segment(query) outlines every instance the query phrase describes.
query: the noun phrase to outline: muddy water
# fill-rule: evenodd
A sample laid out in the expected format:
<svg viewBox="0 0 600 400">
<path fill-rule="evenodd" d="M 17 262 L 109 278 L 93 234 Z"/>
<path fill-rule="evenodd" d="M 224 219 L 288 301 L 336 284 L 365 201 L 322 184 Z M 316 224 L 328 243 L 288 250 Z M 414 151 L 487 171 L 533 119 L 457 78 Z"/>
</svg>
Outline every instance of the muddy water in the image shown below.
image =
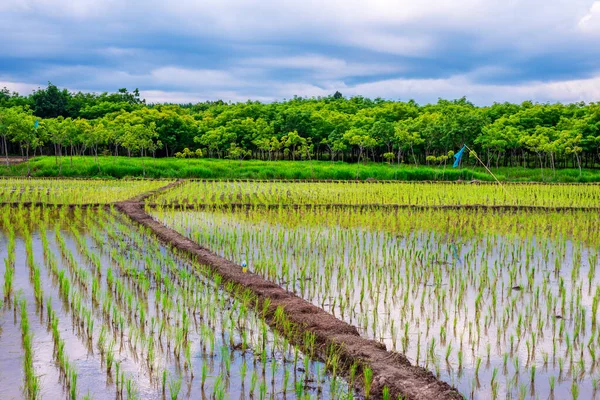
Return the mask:
<svg viewBox="0 0 600 400">
<path fill-rule="evenodd" d="M 31 328 L 34 336 L 34 369 L 40 378 L 42 399 L 68 398 L 60 376 L 60 370 L 54 359 L 54 345 L 47 318 L 47 303 L 51 305 L 60 322 L 59 329 L 70 362 L 78 373 L 77 390 L 79 398 L 87 395 L 95 399 L 111 399 L 118 396 L 113 367 L 110 376 L 106 371 L 106 356 L 99 351 L 99 338 L 104 327 L 108 342 L 115 341 L 114 354 L 122 372 L 133 384 L 133 397 L 148 399 L 168 397 L 172 387 L 180 385 L 179 398 L 208 398 L 219 397 L 235 399 L 249 398 L 252 391 L 254 398 L 294 398 L 307 396 L 311 398 L 342 398 L 353 397 L 341 379 L 334 380 L 324 372 L 324 364 L 313 361 L 305 362 L 302 353 L 296 351 L 268 329 L 263 329 L 259 318 L 250 311 L 246 319 L 240 319 L 235 302 L 211 281 L 198 273 L 198 267 L 174 255 L 171 251 L 127 224 L 120 216 L 88 213 L 61 215 L 51 214 L 49 227 L 42 232 L 36 221 L 26 221 L 30 225 L 34 263 L 40 267 L 44 300 L 44 308 L 37 307 L 26 255 L 24 231 L 14 226 L 16 234 L 14 294 L 27 301 Z M 159 321 L 161 316 L 156 284 L 148 271 L 156 266 L 177 285 L 176 275 L 186 270 L 186 285 L 191 283 L 214 303 L 209 306 L 205 302 L 193 317 L 189 336 L 191 368 L 185 367 L 183 361 L 177 361 L 164 337 L 156 342 L 156 359 L 151 370 L 147 361 L 148 354 L 139 340 L 140 330 L 147 330 L 153 320 Z M 23 373 L 20 316 L 15 317 L 8 303 L 0 313 L 0 399 L 23 398 Z M 121 332 L 108 323 L 102 311 L 102 301 L 98 305 L 91 300 L 91 279 L 96 268 L 87 257 L 88 252 L 99 258 L 100 296 L 110 296 L 111 289 L 107 282 L 109 268 L 131 297 L 131 301 L 146 310 L 144 324 L 139 323 L 139 317 L 127 319 Z M 76 321 L 72 305 L 61 298 L 58 281 L 52 272 L 44 252 L 41 235 L 47 238 L 49 251 L 56 260 L 58 270 L 62 270 L 72 283 L 72 292 L 81 297 L 83 306 L 90 311 L 94 325 L 91 341 Z M 175 305 L 170 316 L 172 325 L 180 324 L 179 310 L 186 304 L 179 289 L 173 299 Z M 149 278 L 149 288 L 145 293 L 137 290 L 139 283 L 129 277 L 128 269 L 140 272 Z M 2 224 L 0 230 L 0 259 L 7 258 L 8 228 Z M 227 313 L 234 313 L 246 326 L 233 329 L 228 326 Z M 86 272 L 87 287 L 77 282 L 72 263 Z M 61 251 L 54 230 L 54 224 L 59 224 L 61 237 L 65 244 L 65 251 Z M 239 348 L 244 330 L 251 348 L 243 351 Z M 117 312 L 127 313 L 128 305 L 118 302 Z M 214 337 L 214 351 L 210 351 L 211 345 L 207 331 Z M 162 371 L 166 371 L 166 389 L 162 388 Z M 77 231 L 83 239 L 83 248 L 73 233 Z M 263 355 L 261 344 L 264 333 L 266 346 Z M 129 397 L 126 387 L 121 390 L 124 397 Z M 3 284 L 5 271 L 0 271 L 0 278 Z M 206 374 L 205 383 L 201 384 L 204 369 Z"/>
</svg>

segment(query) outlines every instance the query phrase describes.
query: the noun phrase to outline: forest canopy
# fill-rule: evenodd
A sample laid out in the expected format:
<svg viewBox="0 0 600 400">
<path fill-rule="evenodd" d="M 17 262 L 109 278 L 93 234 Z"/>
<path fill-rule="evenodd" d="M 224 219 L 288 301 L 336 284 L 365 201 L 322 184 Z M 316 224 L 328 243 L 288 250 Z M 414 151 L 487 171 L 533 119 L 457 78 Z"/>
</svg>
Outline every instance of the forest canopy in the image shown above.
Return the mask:
<svg viewBox="0 0 600 400">
<path fill-rule="evenodd" d="M 202 157 L 242 159 L 285 160 L 313 159 L 438 165 L 450 162 L 453 154 L 465 144 L 490 167 L 508 166 L 577 167 L 596 167 L 600 161 L 600 103 L 543 104 L 526 101 L 521 104 L 501 103 L 479 107 L 465 99 L 441 100 L 434 104 L 421 105 L 412 100 L 398 101 L 357 97 L 345 98 L 339 91 L 327 97 L 294 99 L 270 103 L 251 101 L 241 103 L 205 102 L 194 104 L 146 104 L 138 90 L 119 89 L 116 93 L 73 93 L 49 83 L 47 87 L 23 96 L 5 89 L 0 90 L 0 137 L 3 155 L 92 155 L 96 157 L 104 155 Z"/>
</svg>

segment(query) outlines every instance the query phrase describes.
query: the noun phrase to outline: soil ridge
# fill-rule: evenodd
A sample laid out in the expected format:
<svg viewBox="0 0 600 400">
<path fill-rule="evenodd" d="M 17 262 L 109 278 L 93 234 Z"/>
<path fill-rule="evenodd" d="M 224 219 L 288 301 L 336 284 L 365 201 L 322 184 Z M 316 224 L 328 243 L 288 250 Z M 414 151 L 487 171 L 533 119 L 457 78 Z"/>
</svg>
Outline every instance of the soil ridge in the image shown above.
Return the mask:
<svg viewBox="0 0 600 400">
<path fill-rule="evenodd" d="M 275 284 L 251 272 L 244 273 L 242 267 L 214 253 L 157 221 L 145 211 L 144 206 L 141 202 L 155 193 L 137 196 L 131 201 L 115 203 L 115 208 L 128 216 L 132 220 L 149 229 L 163 242 L 189 254 L 200 263 L 208 266 L 225 280 L 251 290 L 262 305 L 266 301 L 270 302 L 268 323 L 272 326 L 276 325 L 272 317 L 278 307 L 283 307 L 287 318 L 296 326 L 315 334 L 320 358 L 325 358 L 326 349 L 332 344 L 339 348 L 345 375 L 349 374 L 349 366 L 355 361 L 370 368 L 373 373 L 371 389 L 371 398 L 382 398 L 384 387 L 388 388 L 392 399 L 396 398 L 425 400 L 460 399 L 464 398 L 455 388 L 435 377 L 431 371 L 421 367 L 411 365 L 410 361 L 402 354 L 386 350 L 386 346 L 379 342 L 361 337 L 356 327 L 340 320 L 318 307 Z M 165 186 L 158 191 L 169 189 Z M 179 183 L 175 181 L 169 188 Z"/>
</svg>

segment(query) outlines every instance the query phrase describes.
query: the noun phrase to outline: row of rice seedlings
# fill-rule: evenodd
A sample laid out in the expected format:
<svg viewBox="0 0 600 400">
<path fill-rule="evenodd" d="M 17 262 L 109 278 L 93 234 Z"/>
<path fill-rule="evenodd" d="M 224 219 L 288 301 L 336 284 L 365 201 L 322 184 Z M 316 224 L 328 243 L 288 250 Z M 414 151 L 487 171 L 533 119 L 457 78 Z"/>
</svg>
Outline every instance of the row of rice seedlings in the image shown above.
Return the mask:
<svg viewBox="0 0 600 400">
<path fill-rule="evenodd" d="M 13 229 L 9 229 L 7 232 L 8 241 L 6 246 L 7 252 L 7 256 L 4 260 L 4 268 L 5 266 L 4 277 L 3 292 L 5 301 L 10 304 L 13 292 L 13 285 L 15 270 L 15 265 L 16 251 L 15 253 L 16 244 L 15 233 Z M 4 226 L 10 226 L 8 222 L 9 220 L 9 213 L 4 212 L 2 217 Z"/>
<path fill-rule="evenodd" d="M 24 353 L 23 357 L 24 379 L 24 394 L 27 399 L 34 400 L 38 399 L 41 393 L 40 378 L 36 374 L 33 364 L 33 333 L 31 332 L 29 320 L 26 300 L 20 297 L 15 303 L 15 310 L 18 304 L 20 311 L 20 322 L 22 342 Z"/>
<path fill-rule="evenodd" d="M 85 343 L 89 349 L 93 340 L 94 326 L 95 322 L 93 318 L 92 310 L 86 306 L 85 297 L 86 282 L 80 278 L 83 273 L 76 274 L 72 271 L 82 271 L 80 267 L 64 243 L 60 231 L 55 231 L 55 239 L 59 246 L 67 267 L 73 273 L 69 276 L 76 278 L 73 282 L 69 277 L 68 271 L 58 268 L 58 262 L 50 246 L 47 238 L 46 231 L 40 235 L 42 242 L 44 259 L 52 277 L 57 283 L 59 294 L 64 308 L 71 313 L 71 318 L 75 327 L 76 327 L 80 337 L 85 336 Z M 42 224 L 42 229 L 46 226 Z"/>
<path fill-rule="evenodd" d="M 65 343 L 60 334 L 59 325 L 59 320 L 55 312 L 52 307 L 52 302 L 50 298 L 47 299 L 47 321 L 52 333 L 53 344 L 54 348 L 53 352 L 55 360 L 60 369 L 62 381 L 67 393 L 69 394 L 70 399 L 75 400 L 77 397 L 77 384 L 78 374 L 74 364 L 70 361 L 65 349 Z"/>
<path fill-rule="evenodd" d="M 216 294 L 211 285 L 194 283 L 194 275 L 179 267 L 173 260 L 166 257 L 156 248 L 156 258 L 144 257 L 146 270 L 160 288 L 157 292 L 156 303 L 157 314 L 162 313 L 159 309 L 162 303 L 164 313 L 165 306 L 174 295 L 170 294 L 174 288 L 178 288 L 182 304 L 189 311 L 179 312 L 182 320 L 175 319 L 177 325 L 181 321 L 183 329 L 177 330 L 175 335 L 176 341 L 173 347 L 175 360 L 183 359 L 183 367 L 185 371 L 190 361 L 189 347 L 183 346 L 185 357 L 181 356 L 182 344 L 177 342 L 184 340 L 190 334 L 186 322 L 190 320 L 189 315 L 193 316 L 195 324 L 197 314 L 205 309 L 208 315 L 200 319 L 208 324 L 208 329 L 200 329 L 199 333 L 203 338 L 202 352 L 213 358 L 218 350 L 215 346 L 215 337 L 211 334 L 211 330 L 218 328 L 217 324 L 221 326 L 221 340 L 233 348 L 239 348 L 244 354 L 251 346 L 252 337 L 262 338 L 259 343 L 261 347 L 255 348 L 255 353 L 260 355 L 264 375 L 269 343 L 267 332 L 269 331 L 264 321 L 255 321 L 250 324 L 242 318 L 248 318 L 250 305 L 250 296 L 245 294 L 245 302 L 239 303 L 233 298 L 234 304 L 228 313 L 219 321 L 214 304 L 219 304 L 224 308 L 226 297 L 221 296 L 217 299 L 213 299 L 207 289 Z M 270 356 L 275 360 L 279 340 L 283 341 L 285 350 L 281 354 L 284 364 L 290 356 L 291 350 L 289 342 L 273 331 L 274 343 Z M 130 237 L 132 242 L 130 249 L 144 249 L 149 250 L 149 244 L 142 239 L 147 236 L 133 233 Z M 223 357 L 225 370 L 225 383 L 230 372 L 228 361 L 231 357 Z M 128 236 L 122 230 L 117 237 L 128 240 Z M 275 384 L 275 369 L 271 374 L 271 386 Z M 220 277 L 212 275 L 217 287 L 220 283 Z M 289 379 L 289 372 L 284 374 L 284 387 L 288 387 L 285 381 Z M 157 260 L 167 268 L 162 268 L 152 260 Z M 137 278 L 143 275 L 133 273 L 130 277 Z M 312 379 L 306 373 L 305 383 Z M 310 358 L 306 357 L 305 361 L 310 367 Z M 266 390 L 266 382 L 262 382 L 263 390 Z M 114 221 L 110 225 L 119 226 L 118 222 Z M 298 359 L 298 354 L 296 349 L 295 354 L 296 364 Z M 277 367 L 278 363 L 271 363 L 272 368 Z M 237 335 L 241 343 L 235 344 Z M 201 376 L 207 374 L 204 367 Z M 236 316 L 235 310 L 239 310 L 240 314 Z M 317 381 L 321 381 L 324 377 L 318 377 Z M 252 379 L 250 391 L 253 392 Z M 121 225 L 120 229 L 128 229 Z M 228 292 L 234 292 L 231 287 Z M 204 269 L 203 274 L 209 273 Z M 308 367 L 304 370 L 310 371 Z"/>
<path fill-rule="evenodd" d="M 72 214 L 63 210 L 16 208 L 11 215 L 12 223 L 2 225 L 3 231 L 11 231 L 23 237 L 30 269 L 37 265 L 33 257 L 33 232 L 41 231 L 40 237 L 45 264 L 75 330 L 85 346 L 99 348 L 108 382 L 114 384 L 118 395 L 129 398 L 138 395 L 134 379 L 126 377 L 119 358 L 123 351 L 136 355 L 135 362 L 148 368 L 156 389 L 174 398 L 181 394 L 182 385 L 201 386 L 215 397 L 222 398 L 232 389 L 263 398 L 283 393 L 303 398 L 330 394 L 336 398 L 353 396 L 336 375 L 327 376 L 325 371 L 337 371 L 337 361 L 327 361 L 326 367 L 313 362 L 309 356 L 305 356 L 283 336 L 273 331 L 265 324 L 262 312 L 255 312 L 256 302 L 247 294 L 238 299 L 225 294 L 241 292 L 229 286 L 228 291 L 218 290 L 222 280 L 203 267 L 194 267 L 189 263 L 166 252 L 153 240 L 128 226 L 111 214 L 84 212 L 76 209 Z M 81 378 L 60 343 L 58 317 L 48 296 L 45 303 L 48 321 L 58 350 L 54 355 L 68 395 L 76 393 Z M 113 254 L 117 241 L 126 241 L 131 249 L 125 267 L 98 265 L 99 256 L 90 257 L 90 236 L 107 255 Z M 103 237 L 100 226 L 105 222 L 118 227 Z M 71 237 L 80 255 L 75 256 L 65 236 Z M 92 233 L 86 239 L 78 226 L 87 226 Z M 58 229 L 53 223 L 58 215 L 65 230 Z M 54 251 L 60 255 L 64 269 L 60 268 Z M 111 287 L 119 288 L 117 301 Z M 43 307 L 35 308 L 41 317 Z M 99 317 L 102 324 L 93 323 Z M 241 376 L 242 388 L 237 388 Z"/>
<path fill-rule="evenodd" d="M 179 340 L 177 341 L 184 340 L 188 335 L 188 328 L 184 322 L 184 327 L 176 336 Z M 174 347 L 175 356 L 179 361 L 181 353 L 181 343 L 176 343 Z M 190 358 L 189 354 L 189 345 L 185 352 L 186 356 L 186 360 L 184 364 L 185 369 L 187 370 Z M 186 312 L 183 315 L 183 321 L 188 320 Z M 155 268 L 154 271 L 161 271 L 157 268 Z M 195 292 L 197 294 L 200 292 L 196 289 Z M 163 299 L 167 299 L 167 297 L 163 297 Z M 214 338 L 212 342 L 214 345 Z M 159 277 L 159 281 L 161 280 Z M 214 347 L 212 350 L 214 351 Z"/>
<path fill-rule="evenodd" d="M 92 277 L 91 305 L 93 310 L 101 311 L 103 325 L 97 341 L 97 347 L 104 362 L 108 380 L 116 384 L 118 394 L 123 395 L 124 388 L 129 393 L 132 389 L 132 382 L 125 377 L 125 372 L 121 370 L 120 365 L 116 358 L 116 354 L 122 351 L 127 340 L 131 355 L 137 355 L 138 340 L 144 340 L 143 336 L 139 335 L 137 329 L 144 333 L 145 320 L 144 311 L 140 307 L 138 302 L 134 301 L 132 293 L 122 285 L 121 280 L 117 280 L 117 287 L 121 288 L 116 297 L 110 289 L 114 282 L 110 267 L 107 277 L 107 286 L 103 287 L 99 280 L 101 272 L 98 268 L 98 257 L 86 257 L 90 262 L 88 266 L 95 271 Z M 84 246 L 86 242 L 72 225 L 69 230 L 75 239 L 78 247 L 83 255 L 88 254 L 89 248 Z M 72 264 L 74 257 L 70 250 L 66 249 L 63 254 Z M 112 339 L 108 336 L 106 327 L 112 328 Z M 83 314 L 89 318 L 92 312 L 84 310 Z M 81 210 L 76 210 L 74 214 L 79 216 Z M 150 367 L 149 371 L 152 375 L 153 371 Z M 83 325 L 90 327 L 89 323 Z M 129 299 L 126 303 L 125 298 Z"/>
<path fill-rule="evenodd" d="M 63 306 L 70 313 L 73 324 L 80 337 L 85 336 L 83 345 L 91 348 L 94 326 L 94 321 L 92 317 L 92 311 L 86 307 L 81 295 L 77 290 L 76 285 L 71 282 L 65 270 L 59 269 L 57 260 L 53 253 L 48 240 L 47 234 L 51 231 L 48 227 L 50 222 L 50 209 L 44 209 L 39 226 L 44 262 L 47 267 L 49 275 L 57 282 L 59 294 Z M 46 300 L 46 308 L 48 328 L 52 335 L 53 345 L 53 355 L 60 372 L 60 377 L 64 388 L 69 398 L 74 399 L 78 398 L 78 373 L 74 362 L 70 361 L 66 350 L 65 341 L 61 338 L 59 318 L 53 306 L 52 300 L 49 296 Z M 80 285 L 85 287 L 87 272 L 80 268 L 70 253 L 65 259 L 68 260 L 67 265 L 71 271 L 76 271 L 75 275 Z M 54 234 L 63 256 L 67 253 L 66 245 L 56 224 Z M 28 252 L 27 257 L 33 260 L 33 252 L 30 253 L 31 246 L 27 246 Z M 25 239 L 28 243 L 31 239 L 26 235 Z"/>
<path fill-rule="evenodd" d="M 82 180 L 72 179 L 66 180 L 20 179 L 0 179 L 0 202 L 17 203 L 29 202 L 51 204 L 74 204 L 97 203 L 108 203 L 116 201 L 122 201 L 143 193 L 157 189 L 168 184 L 168 181 L 130 180 Z"/>
<path fill-rule="evenodd" d="M 121 246 L 124 238 L 116 238 L 112 232 L 108 236 L 116 239 L 110 243 L 114 246 L 111 247 L 109 256 L 113 262 L 112 266 L 116 268 L 114 273 L 112 268 L 107 268 L 106 284 L 108 288 L 113 288 L 114 299 L 118 301 L 126 302 L 127 308 L 133 312 L 136 310 L 139 312 L 141 326 L 142 330 L 146 321 L 145 315 L 148 309 L 145 299 L 147 299 L 150 285 L 149 280 L 142 275 L 139 276 L 139 281 L 130 279 L 132 275 L 138 274 L 138 271 L 132 267 L 133 263 L 139 261 L 139 257 L 134 259 L 135 254 L 131 252 L 126 252 Z M 96 287 L 96 293 L 100 290 L 101 283 L 95 283 L 98 277 L 102 277 L 102 273 L 99 258 L 91 253 L 87 246 L 85 238 L 78 234 L 76 230 L 72 228 L 71 232 L 76 239 L 77 245 L 82 254 L 87 258 L 96 272 L 91 286 Z M 81 220 L 90 227 L 91 225 L 92 236 L 97 243 L 101 246 L 105 245 L 104 239 L 98 235 L 99 231 L 94 228 L 94 221 Z M 115 273 L 120 273 L 124 279 L 115 279 Z M 75 210 L 76 220 L 82 216 L 77 217 L 78 210 Z"/>
<path fill-rule="evenodd" d="M 448 205 L 466 205 L 479 204 L 494 205 L 599 207 L 600 201 L 600 185 L 527 185 L 506 183 L 501 186 L 494 184 L 473 185 L 450 183 L 414 183 L 410 182 L 361 184 L 354 182 L 315 182 L 307 183 L 285 182 L 208 181 L 204 182 L 190 181 L 170 190 L 153 196 L 149 201 L 165 205 L 173 203 L 196 204 L 215 204 L 224 205 L 232 203 L 265 204 L 342 204 L 350 205 L 373 204 Z"/>
<path fill-rule="evenodd" d="M 44 252 L 44 258 L 53 276 L 58 281 L 59 293 L 63 301 L 63 306 L 69 310 L 74 327 L 83 343 L 91 352 L 93 348 L 93 337 L 95 322 L 94 311 L 98 311 L 98 302 L 94 303 L 93 295 L 91 304 L 86 305 L 89 272 L 79 265 L 74 255 L 67 246 L 60 230 L 55 229 L 55 241 L 58 245 L 64 263 L 68 268 L 67 272 L 71 272 L 72 282 L 64 271 L 57 268 L 58 262 L 52 251 L 49 247 L 47 238 L 45 234 L 41 235 Z M 111 339 L 109 345 L 104 326 L 102 326 L 96 344 L 101 357 L 101 365 L 106 369 L 107 383 L 114 383 L 118 397 L 136 398 L 138 394 L 134 379 L 122 369 L 120 362 L 116 360 L 114 348 L 116 339 Z M 78 232 L 70 224 L 68 230 L 76 239 L 79 246 L 81 243 L 81 238 L 77 236 Z M 41 225 L 42 232 L 50 232 L 45 228 L 49 220 L 48 212 L 44 212 L 44 221 Z M 76 392 L 72 383 L 73 378 L 66 381 L 72 397 Z M 67 220 L 64 208 L 59 211 L 60 220 Z M 97 287 L 98 283 L 97 276 L 93 274 L 92 288 Z M 114 321 L 118 313 L 114 309 L 111 315 Z M 72 373 L 66 376 L 77 377 Z M 81 212 L 80 208 L 76 210 L 76 214 Z"/>
<path fill-rule="evenodd" d="M 40 268 L 34 261 L 32 245 L 34 245 L 29 227 L 24 224 L 19 224 L 15 227 L 23 232 L 25 247 L 25 253 L 26 263 L 29 270 L 29 278 L 34 290 L 34 295 L 37 309 L 43 310 L 43 291 L 41 281 Z M 10 275 L 14 274 L 14 269 L 10 274 Z"/>
<path fill-rule="evenodd" d="M 41 286 L 40 269 L 33 261 L 31 248 L 32 244 L 27 226 L 23 224 L 15 228 L 11 223 L 10 214 L 7 207 L 0 208 L 2 216 L 1 229 L 8 239 L 7 244 L 7 256 L 4 260 L 5 265 L 3 293 L 8 305 L 12 304 L 14 313 L 14 323 L 17 324 L 17 311 L 19 309 L 21 338 L 24 352 L 22 357 L 24 374 L 23 394 L 25 398 L 36 399 L 40 397 L 41 389 L 40 377 L 36 373 L 33 363 L 34 352 L 33 347 L 33 332 L 30 324 L 26 300 L 21 289 L 13 297 L 14 289 L 16 250 L 16 230 L 20 229 L 26 233 L 25 247 L 26 251 L 25 258 L 29 272 L 30 281 L 34 289 L 34 296 L 36 303 L 36 310 L 41 314 L 43 307 L 42 302 L 43 292 Z"/>
<path fill-rule="evenodd" d="M 86 296 L 79 291 L 86 288 L 85 281 L 81 279 L 82 273 L 76 273 L 77 279 L 74 283 L 68 277 L 68 271 L 58 269 L 58 263 L 49 246 L 46 232 L 50 230 L 45 228 L 49 221 L 49 210 L 45 209 L 41 216 L 40 226 L 42 243 L 45 262 L 52 277 L 58 285 L 59 296 L 63 301 L 63 305 L 71 314 L 74 329 L 76 329 L 84 344 L 91 349 L 92 345 L 92 337 L 94 329 L 94 320 L 92 310 L 85 305 Z M 77 376 L 72 367 L 70 368 L 65 355 L 62 351 L 56 354 L 59 365 L 62 365 L 61 372 L 66 378 L 66 385 L 72 396 L 76 391 L 76 384 Z M 83 271 L 77 263 L 73 255 L 61 241 L 62 237 L 60 231 L 56 229 L 55 234 L 62 252 L 63 258 L 74 276 L 74 271 Z M 29 264 L 32 264 L 33 255 L 31 251 L 31 237 L 29 233 L 31 225 L 26 223 L 23 227 L 19 222 L 25 221 L 22 214 L 17 214 L 15 219 L 17 220 L 17 228 L 24 233 Z M 130 377 L 127 381 L 128 398 L 135 395 L 135 385 Z M 117 376 L 117 387 L 122 394 L 125 381 L 123 373 L 120 380 Z M 40 209 L 32 209 L 35 215 Z M 63 350 L 61 346 L 57 345 L 57 350 Z M 111 375 L 109 366 L 107 374 Z M 51 301 L 47 305 L 51 307 Z M 54 319 L 55 324 L 58 319 Z"/>
<path fill-rule="evenodd" d="M 189 352 L 190 346 L 186 347 L 182 352 L 181 346 L 175 345 L 175 349 L 180 349 L 175 351 L 179 354 L 184 353 L 184 355 L 178 356 L 182 359 L 185 358 L 184 365 L 189 364 L 191 360 L 190 351 Z M 73 264 L 74 257 L 70 255 L 68 251 L 62 251 L 64 259 L 67 264 Z M 62 279 L 58 278 L 63 282 L 61 286 L 66 287 L 73 287 L 78 285 L 72 285 L 67 279 L 63 277 Z M 70 292 L 69 298 L 73 298 L 78 296 L 73 292 L 73 289 L 68 290 L 62 289 L 63 292 Z M 75 265 L 70 265 L 72 266 L 68 268 L 72 271 L 76 271 L 79 266 Z M 262 382 L 261 385 L 262 389 L 261 390 L 265 391 L 267 387 L 266 382 Z M 193 293 L 195 290 L 189 290 L 189 293 Z M 196 298 L 196 306 L 199 304 Z M 148 354 L 152 354 L 152 351 L 148 351 Z M 50 264 L 56 264 L 51 262 L 50 262 Z M 76 273 L 70 272 L 74 275 Z M 183 318 L 185 320 L 185 313 Z M 108 363 L 110 366 L 110 359 Z M 216 314 L 212 311 L 213 315 Z M 56 242 L 59 242 L 58 238 Z M 273 377 L 271 380 L 274 381 Z M 233 326 L 233 323 L 230 325 Z M 81 307 L 77 307 L 78 309 Z"/>
<path fill-rule="evenodd" d="M 61 295 L 65 299 L 64 303 L 71 306 L 73 310 L 73 318 L 78 320 L 82 319 L 78 316 L 83 312 L 77 311 L 82 309 L 81 303 L 79 300 L 79 295 L 74 288 L 77 286 L 83 286 L 82 283 L 77 284 L 73 284 L 64 273 L 64 271 L 58 271 L 56 259 L 53 256 L 48 247 L 48 242 L 44 235 L 42 235 L 42 240 L 46 262 L 49 264 L 49 268 L 53 273 L 58 281 Z M 78 276 L 82 275 L 74 272 L 81 268 L 76 263 L 75 258 L 64 244 L 59 246 L 64 259 L 65 263 L 69 265 L 69 269 L 74 276 Z M 187 346 L 185 352 L 186 365 L 185 368 L 191 363 L 190 346 Z M 112 363 L 112 357 L 111 359 L 112 350 L 107 353 L 107 369 L 110 374 L 110 367 Z M 266 383 L 263 378 L 260 390 L 264 393 L 266 393 Z M 100 332 L 99 347 L 103 347 L 104 336 L 102 332 Z M 29 235 L 29 229 L 23 229 L 26 234 L 26 240 L 28 243 L 31 239 Z M 64 355 L 61 351 L 59 354 L 59 360 L 63 360 L 62 364 L 64 370 Z M 77 378 L 72 372 L 67 375 L 71 377 L 75 376 L 75 378 L 69 378 L 72 380 Z M 297 385 L 296 392 L 300 392 L 304 390 Z M 189 290 L 188 293 L 199 293 L 199 291 Z M 119 385 L 118 371 L 117 373 L 117 388 Z M 223 386 L 219 386 L 217 390 L 223 391 Z M 129 379 L 127 387 L 131 387 L 131 382 Z M 60 235 L 60 231 L 55 231 L 55 235 Z M 61 243 L 60 238 L 56 238 L 57 243 Z M 85 326 L 85 321 L 81 321 L 81 326 Z M 53 318 L 55 325 L 57 319 L 50 317 L 51 321 Z M 263 348 L 263 354 L 266 354 L 266 348 Z M 181 350 L 174 350 L 180 355 Z M 259 375 L 255 374 L 254 373 L 255 381 Z M 198 305 L 198 298 L 196 298 L 195 304 Z M 76 322 L 75 325 L 79 326 L 80 322 Z M 26 248 L 31 249 L 30 244 Z M 28 251 L 28 257 L 30 257 L 30 251 Z M 77 299 L 70 302 L 69 299 Z M 148 355 L 153 354 L 149 350 Z M 73 301 L 78 304 L 79 305 L 74 305 Z M 110 346 L 114 348 L 114 343 Z M 215 315 L 214 310 L 211 314 Z M 208 329 L 204 332 L 210 332 Z M 47 213 L 45 213 L 46 218 L 47 220 Z M 266 329 L 265 325 L 262 330 Z M 120 382 L 124 382 L 123 378 Z M 233 321 L 230 325 L 233 326 Z M 82 313 L 89 315 L 89 313 Z M 174 347 L 177 349 L 177 345 Z M 59 351 L 61 348 L 59 345 Z M 225 365 L 228 365 L 227 361 Z M 52 314 L 51 308 L 50 313 Z M 68 371 L 68 363 L 67 366 Z M 185 320 L 185 313 L 184 318 Z"/>
<path fill-rule="evenodd" d="M 375 212 L 299 211 L 254 211 L 250 213 L 180 213 L 158 210 L 154 213 L 159 219 L 200 243 L 237 262 L 246 259 L 252 270 L 281 284 L 361 328 L 366 335 L 383 341 L 462 388 L 464 393 L 501 397 L 503 392 L 519 396 L 525 384 L 529 395 L 535 388 L 551 395 L 558 381 L 561 393 L 574 385 L 589 384 L 598 373 L 596 360 L 600 338 L 596 317 L 600 294 L 597 290 L 598 237 L 597 220 L 589 214 L 510 214 L 448 211 L 400 212 L 393 215 Z M 554 379 L 551 386 L 540 379 Z M 339 220 L 344 227 L 330 224 Z M 482 379 L 488 379 L 488 385 L 482 385 Z"/>
<path fill-rule="evenodd" d="M 100 314 L 102 324 L 95 345 L 100 355 L 106 374 L 108 384 L 114 383 L 118 397 L 136 398 L 138 394 L 133 378 L 122 369 L 121 364 L 116 357 L 123 349 L 129 333 L 132 328 L 127 326 L 126 320 L 131 321 L 131 317 L 127 318 L 127 312 L 119 309 L 119 307 L 111 304 L 114 299 L 110 297 L 109 292 L 101 290 L 96 276 L 94 274 L 92 283 L 91 302 L 91 309 L 85 307 L 80 300 L 80 295 L 72 285 L 70 298 L 75 299 L 72 316 L 85 333 L 90 347 L 92 347 L 95 320 L 93 316 L 94 311 Z M 59 280 L 62 286 L 69 286 L 69 281 L 64 275 Z M 72 260 L 74 259 L 69 251 L 66 256 Z M 113 332 L 111 336 L 108 332 L 107 327 Z M 129 353 L 136 355 L 135 349 Z M 128 316 L 132 315 L 130 310 Z"/>
</svg>

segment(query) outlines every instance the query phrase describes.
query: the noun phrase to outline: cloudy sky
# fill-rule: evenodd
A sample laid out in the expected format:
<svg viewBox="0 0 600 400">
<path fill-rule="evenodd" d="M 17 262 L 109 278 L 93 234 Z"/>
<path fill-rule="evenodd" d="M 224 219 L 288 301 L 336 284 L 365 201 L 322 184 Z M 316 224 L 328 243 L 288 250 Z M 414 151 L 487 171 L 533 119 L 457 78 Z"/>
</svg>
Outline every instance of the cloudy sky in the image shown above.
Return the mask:
<svg viewBox="0 0 600 400">
<path fill-rule="evenodd" d="M 149 102 L 191 102 L 219 99 L 231 101 L 259 100 L 270 101 L 299 96 L 325 96 L 338 90 L 347 96 L 358 95 L 404 100 L 414 99 L 421 103 L 464 96 L 478 104 L 529 99 L 542 102 L 600 101 L 600 0 L 265 0 L 258 2 L 233 0 L 0 0 L 0 86 L 26 94 L 50 81 L 60 87 L 93 92 L 114 91 L 121 87 L 138 88 Z"/>
</svg>

